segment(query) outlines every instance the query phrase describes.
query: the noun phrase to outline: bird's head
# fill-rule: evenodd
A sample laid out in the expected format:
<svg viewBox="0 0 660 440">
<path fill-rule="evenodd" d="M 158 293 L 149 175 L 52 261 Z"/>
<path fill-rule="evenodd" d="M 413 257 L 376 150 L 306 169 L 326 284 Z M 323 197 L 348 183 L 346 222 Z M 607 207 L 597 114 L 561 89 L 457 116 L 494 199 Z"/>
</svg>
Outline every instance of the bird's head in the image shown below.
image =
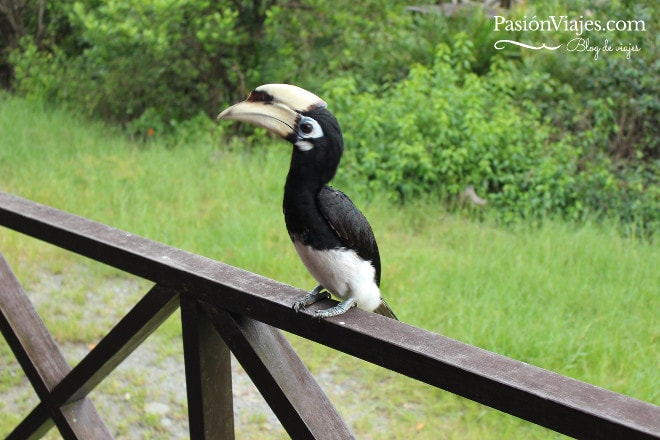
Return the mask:
<svg viewBox="0 0 660 440">
<path fill-rule="evenodd" d="M 219 114 L 218 118 L 245 122 L 259 126 L 289 141 L 293 146 L 292 169 L 302 174 L 317 175 L 326 183 L 334 176 L 343 151 L 343 140 L 340 127 L 335 117 L 328 111 L 326 102 L 314 94 L 297 86 L 285 84 L 267 84 L 255 88 L 245 100 L 226 109 Z"/>
</svg>

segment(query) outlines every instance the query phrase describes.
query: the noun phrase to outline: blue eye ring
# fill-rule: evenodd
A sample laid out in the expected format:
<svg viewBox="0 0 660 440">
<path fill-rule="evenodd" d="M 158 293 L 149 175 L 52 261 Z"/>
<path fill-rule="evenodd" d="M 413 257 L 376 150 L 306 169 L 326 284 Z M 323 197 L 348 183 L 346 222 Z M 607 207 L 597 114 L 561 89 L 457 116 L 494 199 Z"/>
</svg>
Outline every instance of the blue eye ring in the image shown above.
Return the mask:
<svg viewBox="0 0 660 440">
<path fill-rule="evenodd" d="M 300 138 L 305 139 L 316 138 L 320 138 L 324 136 L 323 130 L 319 124 L 315 119 L 308 117 L 302 117 L 298 124 L 298 134 Z"/>
</svg>

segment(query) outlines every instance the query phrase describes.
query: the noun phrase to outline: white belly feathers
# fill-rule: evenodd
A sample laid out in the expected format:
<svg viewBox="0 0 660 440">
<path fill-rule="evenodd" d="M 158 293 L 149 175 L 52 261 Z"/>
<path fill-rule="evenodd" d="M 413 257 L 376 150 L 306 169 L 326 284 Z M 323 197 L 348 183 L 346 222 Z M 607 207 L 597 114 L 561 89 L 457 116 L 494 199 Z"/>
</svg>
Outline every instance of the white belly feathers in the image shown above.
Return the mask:
<svg viewBox="0 0 660 440">
<path fill-rule="evenodd" d="M 316 250 L 297 241 L 294 241 L 294 246 L 306 268 L 318 282 L 327 290 L 342 300 L 352 297 L 360 308 L 370 311 L 374 310 L 381 304 L 381 297 L 379 289 L 375 282 L 375 269 L 369 262 L 361 259 L 355 251 L 345 248 L 326 250 Z"/>
</svg>

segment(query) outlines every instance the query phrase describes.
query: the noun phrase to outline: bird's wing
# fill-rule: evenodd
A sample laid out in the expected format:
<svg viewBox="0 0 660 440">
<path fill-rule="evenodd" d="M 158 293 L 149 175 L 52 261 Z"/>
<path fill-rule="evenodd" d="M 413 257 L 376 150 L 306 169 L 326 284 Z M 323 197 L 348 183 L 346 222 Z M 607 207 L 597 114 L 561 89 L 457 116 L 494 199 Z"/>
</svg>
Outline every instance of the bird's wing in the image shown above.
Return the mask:
<svg viewBox="0 0 660 440">
<path fill-rule="evenodd" d="M 381 266 L 380 257 L 377 244 L 371 226 L 365 217 L 345 194 L 325 185 L 317 195 L 317 201 L 319 208 L 329 225 L 347 248 L 354 249 L 360 257 L 371 262 L 375 269 L 376 283 L 380 286 Z"/>
</svg>

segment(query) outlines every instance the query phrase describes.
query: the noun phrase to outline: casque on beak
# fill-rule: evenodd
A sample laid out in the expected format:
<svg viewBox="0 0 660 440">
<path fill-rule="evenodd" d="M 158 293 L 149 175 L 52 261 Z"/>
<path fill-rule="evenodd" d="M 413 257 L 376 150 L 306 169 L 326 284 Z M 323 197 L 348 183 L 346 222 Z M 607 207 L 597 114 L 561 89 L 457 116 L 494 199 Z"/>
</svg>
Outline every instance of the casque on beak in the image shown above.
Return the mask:
<svg viewBox="0 0 660 440">
<path fill-rule="evenodd" d="M 303 112 L 319 108 L 324 108 L 328 105 L 319 97 L 308 91 L 296 86 L 285 84 L 267 84 L 258 87 L 252 91 L 247 99 L 226 109 L 219 114 L 217 119 L 225 119 L 250 123 L 263 128 L 294 143 L 297 138 L 297 126 Z"/>
</svg>

